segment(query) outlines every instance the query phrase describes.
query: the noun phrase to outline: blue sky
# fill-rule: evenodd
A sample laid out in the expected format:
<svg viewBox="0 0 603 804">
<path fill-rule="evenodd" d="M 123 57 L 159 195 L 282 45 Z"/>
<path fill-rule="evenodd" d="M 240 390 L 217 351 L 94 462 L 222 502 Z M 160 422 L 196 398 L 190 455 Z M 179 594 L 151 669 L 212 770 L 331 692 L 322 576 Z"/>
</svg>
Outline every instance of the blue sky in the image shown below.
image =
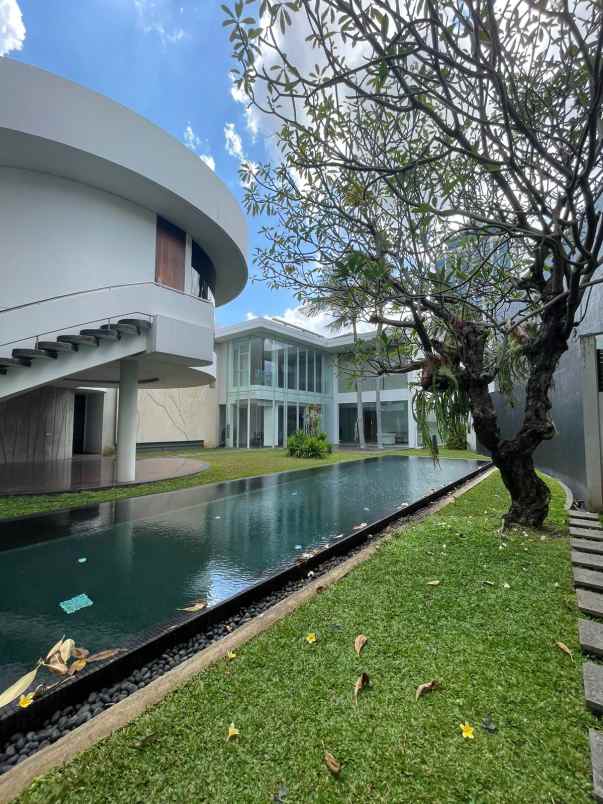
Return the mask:
<svg viewBox="0 0 603 804">
<path fill-rule="evenodd" d="M 242 193 L 237 172 L 241 156 L 254 161 L 266 161 L 267 153 L 262 136 L 255 136 L 243 106 L 232 97 L 229 70 L 233 64 L 219 0 L 0 0 L 0 53 L 48 70 L 102 93 L 143 115 L 180 140 L 185 140 L 210 162 L 214 162 L 216 172 L 240 200 Z M 218 324 L 227 324 L 242 320 L 250 313 L 283 316 L 295 323 L 305 323 L 290 295 L 284 291 L 271 291 L 262 283 L 250 282 L 239 298 L 217 311 Z M 259 243 L 259 222 L 248 216 L 251 274 L 253 250 Z"/>
</svg>

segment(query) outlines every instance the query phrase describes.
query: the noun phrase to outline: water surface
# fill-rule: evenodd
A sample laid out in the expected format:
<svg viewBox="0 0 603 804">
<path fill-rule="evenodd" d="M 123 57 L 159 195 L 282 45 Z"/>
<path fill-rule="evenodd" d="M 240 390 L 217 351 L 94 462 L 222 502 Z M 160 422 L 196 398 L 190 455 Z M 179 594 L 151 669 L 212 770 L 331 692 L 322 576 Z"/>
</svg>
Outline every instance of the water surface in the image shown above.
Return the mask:
<svg viewBox="0 0 603 804">
<path fill-rule="evenodd" d="M 477 469 L 480 461 L 444 460 L 436 468 L 428 457 L 385 456 L 380 458 L 329 465 L 321 468 L 229 482 L 127 500 L 0 524 L 0 691 L 33 665 L 64 633 L 92 651 L 131 644 L 151 629 L 173 617 L 178 609 L 202 597 L 213 605 L 294 562 L 304 551 L 334 541 L 339 534 L 349 534 L 357 524 L 370 523 Z M 85 593 L 94 604 L 73 614 L 65 614 L 59 603 Z"/>
</svg>

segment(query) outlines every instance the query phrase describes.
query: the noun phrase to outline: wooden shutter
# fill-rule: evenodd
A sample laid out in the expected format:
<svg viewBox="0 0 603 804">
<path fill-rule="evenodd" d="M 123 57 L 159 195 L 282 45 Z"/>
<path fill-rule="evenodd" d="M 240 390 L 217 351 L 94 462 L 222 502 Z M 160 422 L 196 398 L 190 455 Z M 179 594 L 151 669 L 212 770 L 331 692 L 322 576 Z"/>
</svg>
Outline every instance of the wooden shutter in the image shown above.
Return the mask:
<svg viewBox="0 0 603 804">
<path fill-rule="evenodd" d="M 185 285 L 185 263 L 186 233 L 182 230 L 162 218 L 158 217 L 157 222 L 156 253 L 156 281 L 160 284 L 182 291 Z"/>
</svg>

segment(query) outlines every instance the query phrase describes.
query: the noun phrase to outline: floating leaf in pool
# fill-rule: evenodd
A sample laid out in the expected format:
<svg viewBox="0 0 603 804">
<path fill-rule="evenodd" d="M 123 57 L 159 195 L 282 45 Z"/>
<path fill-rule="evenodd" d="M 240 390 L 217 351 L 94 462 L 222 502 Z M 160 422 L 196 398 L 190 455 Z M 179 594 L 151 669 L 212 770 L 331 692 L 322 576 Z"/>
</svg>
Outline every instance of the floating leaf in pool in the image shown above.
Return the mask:
<svg viewBox="0 0 603 804">
<path fill-rule="evenodd" d="M 177 609 L 180 611 L 193 612 L 201 611 L 206 608 L 208 604 L 205 600 L 201 599 L 201 600 L 196 601 L 187 607 Z"/>
<path fill-rule="evenodd" d="M 364 507 L 363 510 L 366 511 L 370 511 L 370 510 L 368 507 Z"/>
<path fill-rule="evenodd" d="M 300 550 L 302 549 L 302 545 L 300 544 L 296 545 L 295 546 L 295 550 Z"/>
<path fill-rule="evenodd" d="M 218 515 L 216 516 L 215 517 L 216 520 L 220 520 L 221 518 L 222 517 Z"/>
<path fill-rule="evenodd" d="M 85 557 L 81 557 L 79 558 L 78 559 L 78 563 L 82 564 L 87 562 L 87 558 Z"/>
<path fill-rule="evenodd" d="M 368 523 L 364 522 L 354 526 L 353 530 L 354 529 L 360 529 L 366 527 Z"/>
</svg>

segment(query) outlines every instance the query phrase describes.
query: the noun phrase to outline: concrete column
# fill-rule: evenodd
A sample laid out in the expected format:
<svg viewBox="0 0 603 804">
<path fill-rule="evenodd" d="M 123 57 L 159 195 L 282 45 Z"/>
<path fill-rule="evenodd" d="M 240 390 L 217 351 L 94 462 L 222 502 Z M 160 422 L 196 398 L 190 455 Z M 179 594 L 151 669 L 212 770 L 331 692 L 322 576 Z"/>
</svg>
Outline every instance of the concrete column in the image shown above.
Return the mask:
<svg viewBox="0 0 603 804">
<path fill-rule="evenodd" d="M 121 359 L 120 364 L 120 375 L 118 417 L 117 458 L 117 482 L 130 482 L 135 480 L 136 456 L 137 410 L 137 399 L 138 361 L 129 359 Z"/>
<path fill-rule="evenodd" d="M 338 394 L 338 358 L 333 355 L 332 362 L 332 380 L 331 397 L 329 401 L 330 409 L 330 414 L 329 418 L 330 430 L 329 434 L 331 443 L 335 445 L 339 445 L 339 415 Z"/>
<path fill-rule="evenodd" d="M 582 336 L 581 342 L 583 369 L 583 380 L 582 397 L 585 447 L 586 478 L 587 494 L 586 505 L 589 511 L 603 511 L 603 503 L 602 448 L 601 443 L 596 341 L 595 336 Z"/>
</svg>

